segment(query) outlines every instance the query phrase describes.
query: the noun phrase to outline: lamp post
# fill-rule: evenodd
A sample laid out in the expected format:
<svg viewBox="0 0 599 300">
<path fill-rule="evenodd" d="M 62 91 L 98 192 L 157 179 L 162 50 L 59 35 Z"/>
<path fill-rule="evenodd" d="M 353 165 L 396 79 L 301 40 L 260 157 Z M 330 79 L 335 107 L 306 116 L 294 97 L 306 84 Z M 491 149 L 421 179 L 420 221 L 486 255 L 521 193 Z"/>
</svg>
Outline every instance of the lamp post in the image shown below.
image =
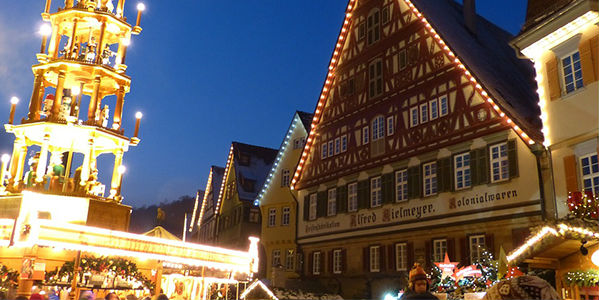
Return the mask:
<svg viewBox="0 0 599 300">
<path fill-rule="evenodd" d="M 140 121 L 143 115 L 141 112 L 137 112 L 135 116 L 136 118 L 136 123 L 134 133 L 134 137 L 137 138 L 138 138 L 140 123 Z"/>
<path fill-rule="evenodd" d="M 49 37 L 52 32 L 52 29 L 50 25 L 46 23 L 44 23 L 44 24 L 40 26 L 39 32 L 42 37 L 42 41 L 40 53 L 43 54 L 45 54 L 46 50 L 47 42 L 48 35 Z"/>
<path fill-rule="evenodd" d="M 9 120 L 8 124 L 13 124 L 15 112 L 16 106 L 19 101 L 19 99 L 18 98 L 13 96 L 10 100 L 11 106 Z"/>
<path fill-rule="evenodd" d="M 1 167 L 0 174 L 0 188 L 3 190 L 5 187 L 4 181 L 6 174 L 6 166 L 10 159 L 10 156 L 7 154 L 3 154 L 1 157 L 1 164 L 0 169 Z"/>
<path fill-rule="evenodd" d="M 140 23 L 140 20 L 142 12 L 145 10 L 145 4 L 140 2 L 140 3 L 137 4 L 137 9 L 138 13 L 137 15 L 136 26 L 134 27 L 139 27 Z"/>
</svg>

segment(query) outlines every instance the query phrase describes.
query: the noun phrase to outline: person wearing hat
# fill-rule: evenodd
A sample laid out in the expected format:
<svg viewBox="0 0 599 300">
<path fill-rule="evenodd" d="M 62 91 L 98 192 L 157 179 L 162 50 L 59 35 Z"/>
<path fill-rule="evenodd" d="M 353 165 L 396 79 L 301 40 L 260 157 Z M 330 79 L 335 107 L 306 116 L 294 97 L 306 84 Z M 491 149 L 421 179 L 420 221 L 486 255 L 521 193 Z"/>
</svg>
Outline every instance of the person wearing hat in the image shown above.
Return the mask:
<svg viewBox="0 0 599 300">
<path fill-rule="evenodd" d="M 409 281 L 407 290 L 404 293 L 399 300 L 425 299 L 438 300 L 438 298 L 429 292 L 429 282 L 426 273 L 419 263 L 415 263 L 409 273 Z"/>
</svg>

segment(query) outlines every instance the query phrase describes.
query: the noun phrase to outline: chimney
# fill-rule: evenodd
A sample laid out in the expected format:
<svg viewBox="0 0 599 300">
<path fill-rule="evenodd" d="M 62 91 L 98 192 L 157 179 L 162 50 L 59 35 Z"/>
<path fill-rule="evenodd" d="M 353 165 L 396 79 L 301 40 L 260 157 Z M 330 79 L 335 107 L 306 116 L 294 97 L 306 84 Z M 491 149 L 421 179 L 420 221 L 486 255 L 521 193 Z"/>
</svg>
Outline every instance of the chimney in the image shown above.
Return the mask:
<svg viewBox="0 0 599 300">
<path fill-rule="evenodd" d="M 476 35 L 476 15 L 475 0 L 463 0 L 463 8 L 464 22 L 466 27 L 472 34 Z"/>
</svg>

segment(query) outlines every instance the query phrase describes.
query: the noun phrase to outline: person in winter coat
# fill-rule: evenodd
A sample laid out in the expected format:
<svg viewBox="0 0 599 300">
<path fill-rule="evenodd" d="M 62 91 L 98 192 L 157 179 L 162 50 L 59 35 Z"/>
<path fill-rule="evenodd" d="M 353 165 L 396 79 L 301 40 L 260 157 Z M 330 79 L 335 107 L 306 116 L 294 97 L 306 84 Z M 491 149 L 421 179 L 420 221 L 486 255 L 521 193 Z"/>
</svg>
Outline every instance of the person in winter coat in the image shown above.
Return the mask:
<svg viewBox="0 0 599 300">
<path fill-rule="evenodd" d="M 422 299 L 439 300 L 438 298 L 429 292 L 429 284 L 426 272 L 424 270 L 418 263 L 415 263 L 409 273 L 409 278 L 408 289 L 404 293 L 399 300 L 411 300 Z"/>
</svg>

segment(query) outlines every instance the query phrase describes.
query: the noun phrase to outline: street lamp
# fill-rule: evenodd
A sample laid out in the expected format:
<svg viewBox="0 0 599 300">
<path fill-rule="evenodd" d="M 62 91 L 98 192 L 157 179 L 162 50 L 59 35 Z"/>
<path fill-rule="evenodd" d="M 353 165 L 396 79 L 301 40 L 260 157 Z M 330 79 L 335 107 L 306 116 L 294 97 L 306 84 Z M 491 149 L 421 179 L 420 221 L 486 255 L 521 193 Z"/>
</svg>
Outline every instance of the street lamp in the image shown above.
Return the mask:
<svg viewBox="0 0 599 300">
<path fill-rule="evenodd" d="M 49 35 L 50 36 L 52 32 L 52 29 L 50 25 L 46 23 L 44 23 L 44 24 L 40 26 L 39 32 L 42 37 L 42 41 L 41 48 L 40 52 L 44 55 L 46 47 L 47 43 L 47 39 Z"/>
<path fill-rule="evenodd" d="M 13 96 L 10 100 L 11 106 L 9 120 L 9 124 L 13 124 L 15 112 L 16 106 L 19 101 L 19 100 L 17 97 Z"/>
<path fill-rule="evenodd" d="M 145 4 L 140 2 L 140 3 L 137 4 L 137 8 L 138 12 L 137 16 L 136 25 L 135 27 L 139 27 L 140 23 L 141 13 L 146 9 Z"/>
</svg>

